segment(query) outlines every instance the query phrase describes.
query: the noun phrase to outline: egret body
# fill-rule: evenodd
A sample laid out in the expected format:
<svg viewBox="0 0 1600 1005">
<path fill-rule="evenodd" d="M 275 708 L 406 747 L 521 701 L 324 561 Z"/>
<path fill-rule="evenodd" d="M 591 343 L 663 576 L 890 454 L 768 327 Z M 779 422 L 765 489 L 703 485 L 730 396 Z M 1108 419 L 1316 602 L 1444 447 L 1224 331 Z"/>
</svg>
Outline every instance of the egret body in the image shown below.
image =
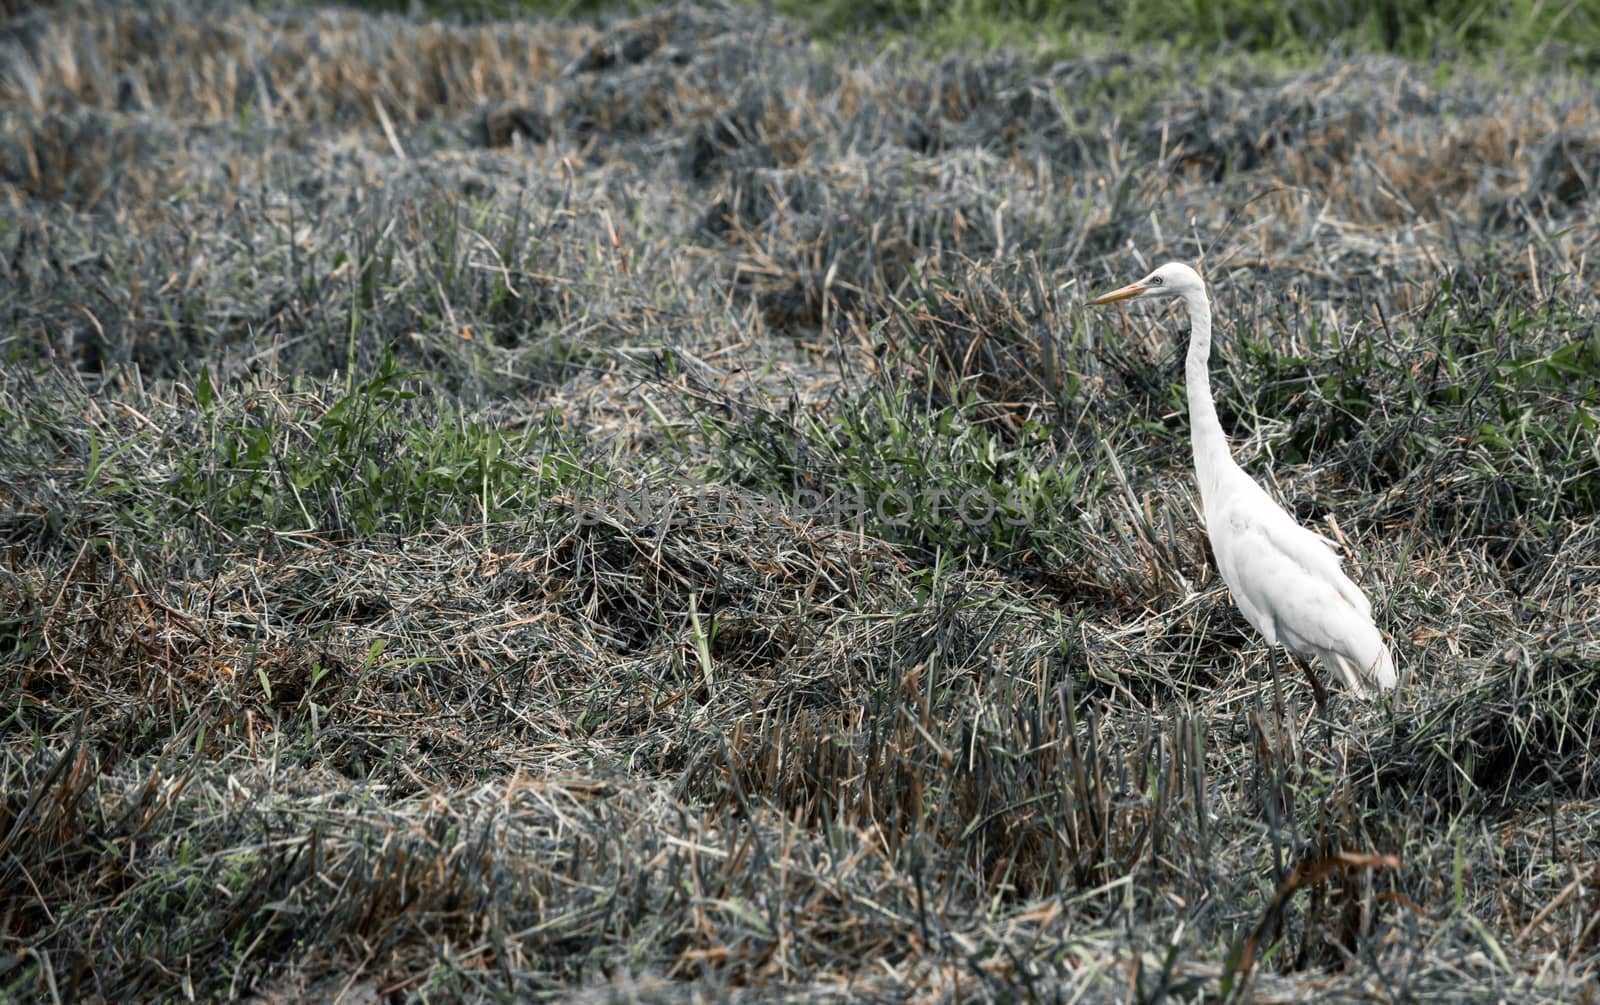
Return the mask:
<svg viewBox="0 0 1600 1005">
<path fill-rule="evenodd" d="M 1360 697 L 1369 698 L 1397 684 L 1392 656 L 1373 622 L 1369 598 L 1342 572 L 1334 541 L 1298 524 L 1234 460 L 1217 416 L 1209 380 L 1211 310 L 1203 280 L 1191 267 L 1169 262 L 1138 281 L 1089 301 L 1095 306 L 1133 298 L 1179 298 L 1185 303 L 1191 329 L 1186 361 L 1186 381 L 1194 461 L 1206 527 L 1220 572 L 1241 612 L 1272 647 L 1279 644 L 1306 658 L 1315 657 Z"/>
</svg>

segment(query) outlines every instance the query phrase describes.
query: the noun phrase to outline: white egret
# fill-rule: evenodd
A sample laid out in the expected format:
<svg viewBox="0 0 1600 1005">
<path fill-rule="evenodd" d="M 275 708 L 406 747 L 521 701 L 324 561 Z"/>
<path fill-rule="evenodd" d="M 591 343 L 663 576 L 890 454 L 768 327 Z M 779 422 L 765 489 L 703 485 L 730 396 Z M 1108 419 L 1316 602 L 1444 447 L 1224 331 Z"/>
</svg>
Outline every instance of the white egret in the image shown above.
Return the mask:
<svg viewBox="0 0 1600 1005">
<path fill-rule="evenodd" d="M 1219 569 L 1241 611 L 1271 647 L 1279 644 L 1304 657 L 1316 657 L 1357 695 L 1366 699 L 1397 684 L 1393 659 L 1373 621 L 1368 597 L 1342 572 L 1334 541 L 1296 523 L 1233 459 L 1214 406 L 1208 371 L 1212 315 L 1203 279 L 1182 263 L 1167 263 L 1136 282 L 1092 299 L 1093 306 L 1134 298 L 1180 297 L 1186 306 L 1191 329 L 1186 361 L 1186 380 L 1194 461 L 1205 523 Z M 1321 686 L 1311 677 L 1320 701 Z"/>
</svg>

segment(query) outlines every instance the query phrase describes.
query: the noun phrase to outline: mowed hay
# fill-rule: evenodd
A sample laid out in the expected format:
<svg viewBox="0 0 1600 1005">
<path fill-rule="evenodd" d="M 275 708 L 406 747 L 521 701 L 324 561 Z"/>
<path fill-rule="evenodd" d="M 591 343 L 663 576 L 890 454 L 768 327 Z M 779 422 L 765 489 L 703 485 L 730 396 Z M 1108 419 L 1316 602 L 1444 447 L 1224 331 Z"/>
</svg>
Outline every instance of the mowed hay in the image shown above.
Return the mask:
<svg viewBox="0 0 1600 1005">
<path fill-rule="evenodd" d="M 14 15 L 0 34 L 0 542 L 0 993 L 22 1000 L 574 998 L 580 1000 L 1580 1000 L 1600 969 L 1600 805 L 1592 752 L 1600 746 L 1600 339 L 1594 323 L 1594 89 L 1562 74 L 1516 84 L 1360 56 L 1293 71 L 1202 69 L 1169 52 L 1085 52 L 1071 58 L 823 44 L 756 8 L 684 5 L 591 23 L 533 20 L 462 25 L 388 15 L 174 3 L 139 9 L 87 0 Z M 1086 315 L 1081 302 L 1172 257 L 1200 264 L 1219 311 L 1213 382 L 1236 455 L 1300 520 L 1340 542 L 1407 679 L 1395 695 L 1315 708 L 1299 667 L 1269 657 L 1214 570 L 1190 470 L 1180 331 L 1160 311 Z"/>
</svg>

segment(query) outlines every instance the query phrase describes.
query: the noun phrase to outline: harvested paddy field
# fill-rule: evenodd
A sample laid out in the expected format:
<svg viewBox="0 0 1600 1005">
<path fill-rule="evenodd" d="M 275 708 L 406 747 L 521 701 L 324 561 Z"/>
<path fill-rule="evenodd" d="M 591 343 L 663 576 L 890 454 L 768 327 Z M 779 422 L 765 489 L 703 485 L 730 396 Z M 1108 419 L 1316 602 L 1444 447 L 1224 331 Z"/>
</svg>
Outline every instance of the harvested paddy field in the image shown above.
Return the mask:
<svg viewBox="0 0 1600 1005">
<path fill-rule="evenodd" d="M 1541 75 L 1437 67 L 1349 50 L 1291 65 L 1105 42 L 1056 51 L 829 38 L 753 7 L 679 5 L 631 17 L 460 24 L 350 11 L 76 1 L 8 14 L 0 52 L 0 999 L 24 1001 L 1590 1001 L 1600 964 L 1600 87 L 1555 59 Z M 1331 682 L 1325 708 L 1237 611 L 1208 547 L 1191 467 L 1180 311 L 1084 309 L 1084 301 L 1174 258 L 1203 271 L 1217 310 L 1211 378 L 1235 457 L 1299 520 L 1336 540 L 1402 670 L 1402 687 L 1368 703 Z"/>
</svg>

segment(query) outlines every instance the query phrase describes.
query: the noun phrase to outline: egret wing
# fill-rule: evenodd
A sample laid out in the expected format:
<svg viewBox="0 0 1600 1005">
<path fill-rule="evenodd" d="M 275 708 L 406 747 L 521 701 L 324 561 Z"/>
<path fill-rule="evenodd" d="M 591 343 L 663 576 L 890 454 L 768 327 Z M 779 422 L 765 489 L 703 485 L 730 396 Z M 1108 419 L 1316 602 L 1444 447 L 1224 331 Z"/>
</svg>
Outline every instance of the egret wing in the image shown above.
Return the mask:
<svg viewBox="0 0 1600 1005">
<path fill-rule="evenodd" d="M 1221 571 L 1245 617 L 1272 642 L 1281 642 L 1294 648 L 1338 648 L 1338 641 L 1356 632 L 1372 631 L 1370 602 L 1342 572 L 1339 560 L 1320 536 L 1296 524 L 1255 485 L 1256 493 L 1242 494 L 1211 522 L 1212 545 Z"/>
</svg>

